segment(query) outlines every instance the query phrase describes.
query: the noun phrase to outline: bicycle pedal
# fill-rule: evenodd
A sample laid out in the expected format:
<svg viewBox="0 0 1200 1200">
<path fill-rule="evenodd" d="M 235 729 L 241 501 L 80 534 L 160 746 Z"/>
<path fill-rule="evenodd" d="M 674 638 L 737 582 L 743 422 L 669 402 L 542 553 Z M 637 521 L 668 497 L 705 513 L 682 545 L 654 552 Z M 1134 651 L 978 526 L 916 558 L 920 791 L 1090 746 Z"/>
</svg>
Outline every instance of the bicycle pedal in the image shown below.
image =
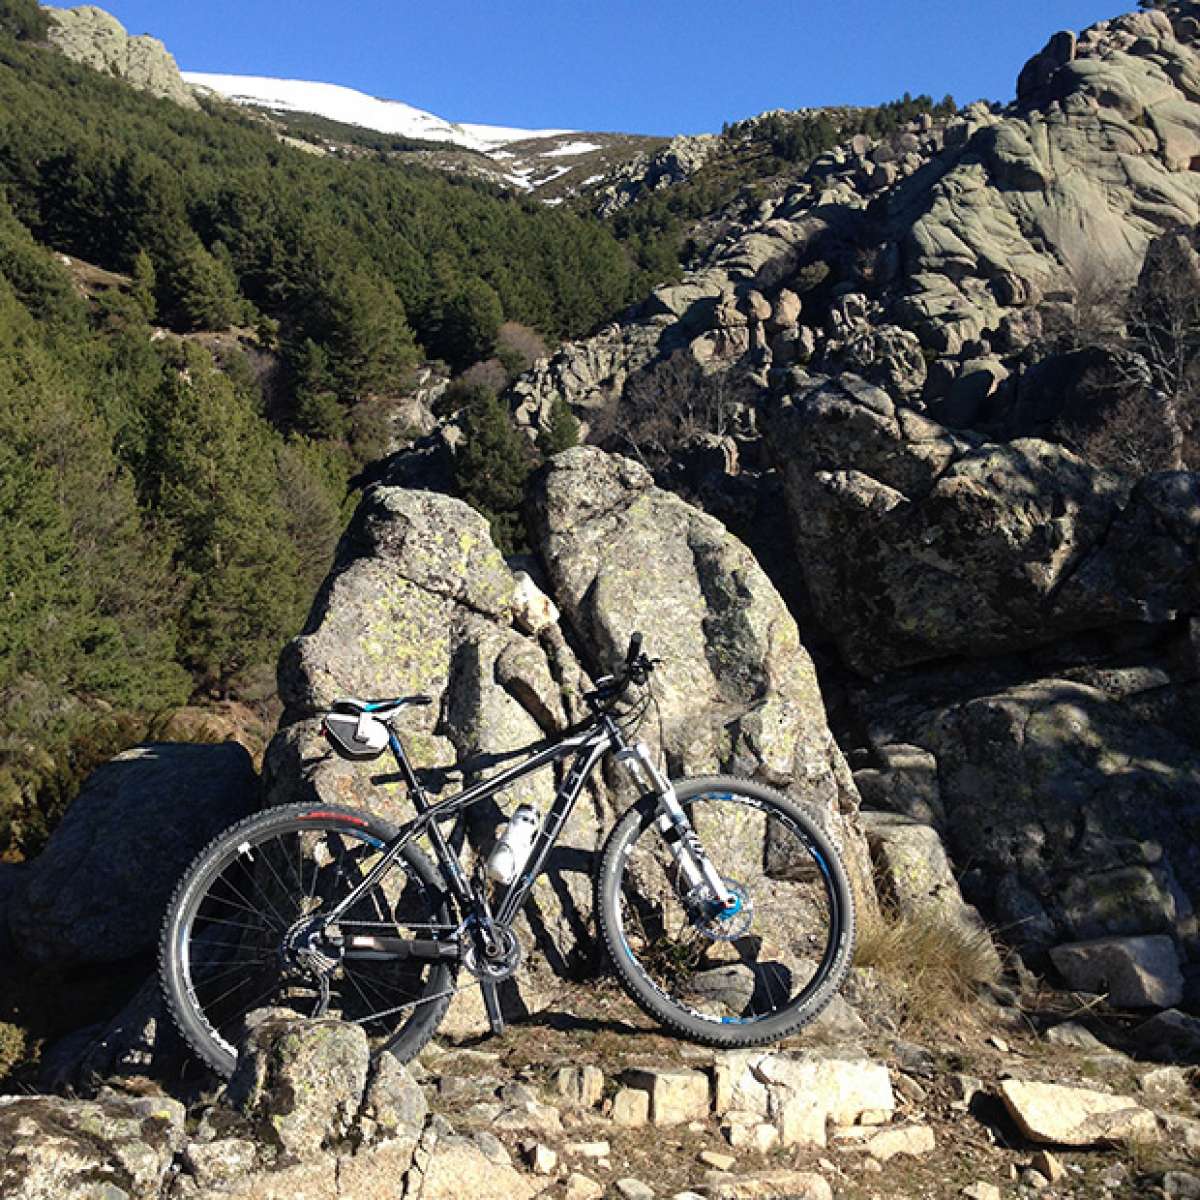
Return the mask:
<svg viewBox="0 0 1200 1200">
<path fill-rule="evenodd" d="M 492 1034 L 497 1035 L 502 1034 L 506 1028 L 500 1001 L 497 984 L 489 981 L 481 981 L 480 986 L 485 1008 L 491 1028 Z"/>
</svg>

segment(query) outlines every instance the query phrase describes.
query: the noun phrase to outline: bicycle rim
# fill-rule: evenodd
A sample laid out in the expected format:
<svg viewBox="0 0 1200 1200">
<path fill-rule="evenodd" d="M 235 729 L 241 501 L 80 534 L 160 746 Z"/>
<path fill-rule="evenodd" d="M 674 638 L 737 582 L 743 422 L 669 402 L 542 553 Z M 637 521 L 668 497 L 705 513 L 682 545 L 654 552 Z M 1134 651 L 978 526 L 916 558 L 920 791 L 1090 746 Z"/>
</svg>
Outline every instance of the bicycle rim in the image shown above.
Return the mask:
<svg viewBox="0 0 1200 1200">
<path fill-rule="evenodd" d="M 833 852 L 802 814 L 764 797 L 720 783 L 680 797 L 697 836 L 737 903 L 736 912 L 719 913 L 704 889 L 690 886 L 649 810 L 624 839 L 615 912 L 616 951 L 623 972 L 657 1016 L 691 1034 L 724 1033 L 724 1040 L 780 1036 L 820 1010 L 848 964 L 847 942 L 853 933 L 844 882 L 832 859 Z"/>
<path fill-rule="evenodd" d="M 253 1012 L 279 1008 L 303 1016 L 329 1016 L 363 1025 L 375 1050 L 394 1042 L 404 1025 L 420 1013 L 421 1002 L 434 1000 L 452 987 L 453 973 L 447 966 L 413 959 L 377 961 L 340 956 L 306 936 L 326 913 L 372 870 L 383 855 L 386 840 L 364 820 L 331 813 L 254 822 L 224 838 L 198 863 L 184 888 L 169 944 L 175 967 L 174 1003 L 182 1010 L 184 1032 L 210 1063 L 223 1070 L 230 1069 Z M 412 862 L 401 858 L 337 923 L 345 943 L 356 935 L 448 938 L 454 933 L 446 898 Z"/>
</svg>

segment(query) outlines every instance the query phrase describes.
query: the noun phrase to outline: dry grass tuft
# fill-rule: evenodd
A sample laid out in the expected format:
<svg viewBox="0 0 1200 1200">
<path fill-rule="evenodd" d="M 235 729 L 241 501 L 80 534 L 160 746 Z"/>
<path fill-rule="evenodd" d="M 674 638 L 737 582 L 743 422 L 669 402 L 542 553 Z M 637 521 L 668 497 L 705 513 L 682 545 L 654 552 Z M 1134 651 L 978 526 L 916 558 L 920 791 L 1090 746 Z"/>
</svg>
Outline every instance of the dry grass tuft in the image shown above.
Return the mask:
<svg viewBox="0 0 1200 1200">
<path fill-rule="evenodd" d="M 981 985 L 999 981 L 1000 965 L 993 942 L 985 930 L 973 931 L 941 922 L 922 914 L 884 910 L 864 923 L 858 934 L 855 966 L 874 968 L 886 984 L 897 1007 L 891 1014 L 903 1030 L 943 1028 L 962 1021 L 965 1006 L 974 999 Z"/>
</svg>

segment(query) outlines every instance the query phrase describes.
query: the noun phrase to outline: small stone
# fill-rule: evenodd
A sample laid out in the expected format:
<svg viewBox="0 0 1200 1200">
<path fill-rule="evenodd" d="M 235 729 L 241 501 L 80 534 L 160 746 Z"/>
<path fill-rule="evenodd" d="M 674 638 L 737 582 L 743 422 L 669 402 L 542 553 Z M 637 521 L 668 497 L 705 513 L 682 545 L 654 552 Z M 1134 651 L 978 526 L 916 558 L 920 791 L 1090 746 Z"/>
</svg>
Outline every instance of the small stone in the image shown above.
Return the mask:
<svg viewBox="0 0 1200 1200">
<path fill-rule="evenodd" d="M 829 1184 L 822 1176 L 812 1172 L 783 1169 L 733 1177 L 715 1172 L 708 1174 L 705 1183 L 709 1200 L 780 1200 L 783 1196 L 793 1200 L 832 1200 L 833 1194 Z"/>
<path fill-rule="evenodd" d="M 630 1088 L 622 1088 L 615 1094 L 612 1104 L 611 1119 L 616 1126 L 638 1128 L 645 1126 L 649 1120 L 650 1096 L 646 1091 Z"/>
<path fill-rule="evenodd" d="M 1192 1090 L 1188 1072 L 1178 1067 L 1164 1066 L 1151 1069 L 1142 1074 L 1138 1081 L 1140 1089 L 1148 1095 L 1160 1098 L 1175 1098 L 1180 1099 L 1188 1096 Z"/>
<path fill-rule="evenodd" d="M 495 1128 L 502 1130 L 540 1134 L 544 1136 L 563 1133 L 563 1127 L 561 1117 L 557 1109 L 534 1100 L 507 1105 L 493 1121 Z"/>
<path fill-rule="evenodd" d="M 1027 1168 L 1020 1172 L 1019 1179 L 1021 1185 L 1034 1191 L 1040 1191 L 1050 1186 L 1050 1181 L 1038 1171 L 1031 1168 Z"/>
<path fill-rule="evenodd" d="M 600 1200 L 604 1193 L 604 1187 L 600 1184 L 579 1172 L 573 1172 L 567 1179 L 564 1196 L 565 1200 Z"/>
<path fill-rule="evenodd" d="M 968 1200 L 1001 1200 L 1001 1191 L 998 1186 L 987 1182 L 979 1181 L 962 1189 L 961 1195 Z"/>
<path fill-rule="evenodd" d="M 1053 1045 L 1079 1049 L 1104 1051 L 1108 1048 L 1079 1022 L 1067 1021 L 1054 1026 L 1047 1030 L 1044 1035 L 1045 1040 Z"/>
<path fill-rule="evenodd" d="M 997 1035 L 990 1035 L 987 1039 L 988 1043 L 1002 1053 L 1010 1053 L 1010 1046 L 1005 1040 Z"/>
<path fill-rule="evenodd" d="M 882 1164 L 876 1159 L 869 1157 L 861 1159 L 861 1169 L 866 1173 L 882 1173 L 884 1168 Z"/>
<path fill-rule="evenodd" d="M 955 1073 L 948 1076 L 947 1082 L 953 1099 L 964 1104 L 969 1105 L 974 1098 L 982 1089 L 981 1081 L 977 1078 L 968 1075 Z"/>
<path fill-rule="evenodd" d="M 558 609 L 525 571 L 516 571 L 513 576 L 514 586 L 512 598 L 513 616 L 518 626 L 527 633 L 536 636 L 546 629 L 558 623 L 560 615 Z"/>
<path fill-rule="evenodd" d="M 895 1089 L 906 1099 L 915 1104 L 923 1103 L 928 1097 L 927 1089 L 920 1084 L 917 1080 L 902 1072 L 897 1074 L 894 1084 Z"/>
<path fill-rule="evenodd" d="M 708 1128 L 703 1122 L 697 1121 L 691 1121 L 687 1127 L 690 1132 L 697 1133 L 703 1132 Z"/>
<path fill-rule="evenodd" d="M 652 1188 L 636 1178 L 628 1177 L 616 1181 L 615 1188 L 625 1200 L 653 1200 L 655 1194 Z"/>
<path fill-rule="evenodd" d="M 1025 1135 L 1037 1142 L 1074 1146 L 1114 1144 L 1133 1138 L 1156 1139 L 1158 1135 L 1157 1123 L 1153 1114 L 1129 1098 L 1080 1088 L 1010 1079 L 1002 1081 L 999 1087 L 1001 1099 Z"/>
<path fill-rule="evenodd" d="M 1160 934 L 1134 937 L 1111 937 L 1060 945 L 1049 950 L 1051 960 L 1073 988 L 1084 991 L 1107 992 L 1111 1004 L 1121 1007 L 1171 1008 L 1183 999 L 1184 983 L 1175 942 L 1170 936 Z"/>
<path fill-rule="evenodd" d="M 608 1157 L 612 1151 L 609 1141 L 593 1141 L 591 1142 L 572 1142 L 563 1146 L 564 1153 L 574 1156 L 595 1159 L 602 1159 Z"/>
<path fill-rule="evenodd" d="M 1051 1183 L 1056 1183 L 1065 1176 L 1066 1172 L 1064 1166 L 1058 1158 L 1047 1150 L 1040 1150 L 1033 1156 L 1031 1167 L 1042 1175 Z"/>
<path fill-rule="evenodd" d="M 555 1170 L 558 1163 L 558 1153 L 551 1148 L 541 1143 L 533 1143 L 526 1153 L 526 1159 L 531 1169 L 535 1174 L 544 1175 L 551 1175 Z"/>
<path fill-rule="evenodd" d="M 882 1162 L 886 1162 L 899 1155 L 918 1157 L 933 1151 L 935 1147 L 935 1137 L 932 1128 L 926 1125 L 914 1125 L 884 1130 L 873 1135 L 865 1144 L 868 1154 Z"/>
<path fill-rule="evenodd" d="M 560 1094 L 568 1100 L 585 1108 L 595 1107 L 603 1097 L 604 1075 L 598 1068 L 588 1065 L 580 1067 L 564 1067 L 557 1072 L 555 1078 L 556 1087 Z"/>
<path fill-rule="evenodd" d="M 705 1200 L 705 1197 L 693 1191 L 683 1191 L 673 1195 L 670 1200 Z"/>
<path fill-rule="evenodd" d="M 700 1153 L 698 1157 L 700 1162 L 718 1171 L 730 1171 L 736 1164 L 736 1157 L 715 1151 L 707 1150 Z"/>
<path fill-rule="evenodd" d="M 752 1136 L 754 1148 L 761 1154 L 767 1154 L 779 1144 L 780 1136 L 778 1128 L 772 1124 L 760 1123 L 754 1127 Z"/>
<path fill-rule="evenodd" d="M 1160 1185 L 1164 1196 L 1171 1200 L 1200 1200 L 1200 1177 L 1187 1172 L 1179 1171 L 1168 1171 L 1163 1174 Z"/>
<path fill-rule="evenodd" d="M 698 1071 L 654 1069 L 634 1069 L 624 1073 L 621 1081 L 650 1094 L 650 1114 L 653 1124 L 659 1127 L 686 1123 L 693 1119 L 701 1119 L 708 1116 L 710 1105 L 710 1091 L 708 1075 Z"/>
<path fill-rule="evenodd" d="M 887 1124 L 891 1118 L 892 1112 L 885 1110 L 873 1110 L 869 1109 L 863 1111 L 859 1117 L 859 1124 L 866 1126 L 878 1126 Z"/>
</svg>

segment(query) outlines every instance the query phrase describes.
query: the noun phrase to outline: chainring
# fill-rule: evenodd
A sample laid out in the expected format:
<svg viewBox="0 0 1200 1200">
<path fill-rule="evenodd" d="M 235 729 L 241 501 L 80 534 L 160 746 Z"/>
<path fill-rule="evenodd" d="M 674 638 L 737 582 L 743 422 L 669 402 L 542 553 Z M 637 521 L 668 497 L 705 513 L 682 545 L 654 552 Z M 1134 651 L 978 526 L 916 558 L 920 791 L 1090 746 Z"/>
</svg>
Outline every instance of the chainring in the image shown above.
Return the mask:
<svg viewBox="0 0 1200 1200">
<path fill-rule="evenodd" d="M 499 945 L 499 954 L 486 957 L 480 955 L 478 947 L 474 939 L 463 950 L 461 964 L 470 974 L 483 981 L 496 983 L 510 978 L 520 967 L 523 960 L 523 951 L 519 940 L 514 932 L 508 928 L 496 927 L 494 931 Z"/>
</svg>

